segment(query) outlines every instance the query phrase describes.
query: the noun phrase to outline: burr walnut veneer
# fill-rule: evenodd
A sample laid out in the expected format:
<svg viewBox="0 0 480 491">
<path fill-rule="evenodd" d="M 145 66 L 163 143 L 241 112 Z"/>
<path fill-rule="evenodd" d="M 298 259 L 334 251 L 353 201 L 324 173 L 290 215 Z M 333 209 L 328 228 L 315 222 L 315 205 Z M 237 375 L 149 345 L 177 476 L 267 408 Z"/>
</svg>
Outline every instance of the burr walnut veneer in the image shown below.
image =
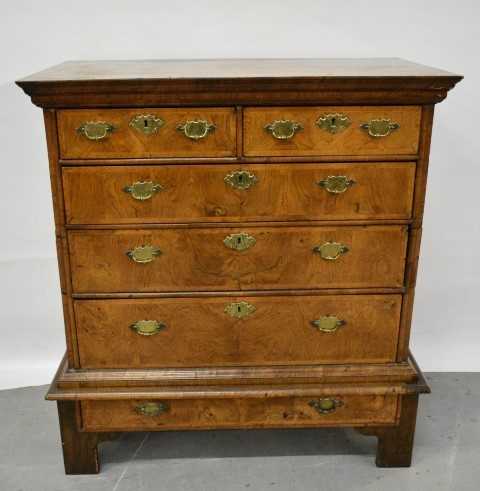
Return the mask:
<svg viewBox="0 0 480 491">
<path fill-rule="evenodd" d="M 430 391 L 408 349 L 434 107 L 462 77 L 395 58 L 367 60 L 258 60 L 67 62 L 17 82 L 44 111 L 67 342 L 67 351 L 46 398 L 57 401 L 66 473 L 98 473 L 97 444 L 117 431 L 234 428 L 276 428 L 350 426 L 378 438 L 377 466 L 410 466 L 419 393 Z"/>
</svg>

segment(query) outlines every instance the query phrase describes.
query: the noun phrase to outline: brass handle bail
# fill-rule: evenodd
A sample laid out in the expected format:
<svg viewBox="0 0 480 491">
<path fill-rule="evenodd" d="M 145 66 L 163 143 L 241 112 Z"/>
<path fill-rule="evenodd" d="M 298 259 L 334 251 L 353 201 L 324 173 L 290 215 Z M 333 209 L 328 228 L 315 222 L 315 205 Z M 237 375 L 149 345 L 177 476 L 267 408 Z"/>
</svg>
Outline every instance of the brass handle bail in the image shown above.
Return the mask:
<svg viewBox="0 0 480 491">
<path fill-rule="evenodd" d="M 113 124 L 101 121 L 91 121 L 82 123 L 79 127 L 75 130 L 80 134 L 84 136 L 88 139 L 94 141 L 102 140 L 108 137 L 116 128 Z"/>
<path fill-rule="evenodd" d="M 400 128 L 400 124 L 392 121 L 387 118 L 381 118 L 379 119 L 373 119 L 367 122 L 360 125 L 360 127 L 368 132 L 369 136 L 376 138 L 385 137 L 391 134 L 391 132 Z"/>
<path fill-rule="evenodd" d="M 137 181 L 128 186 L 124 187 L 123 191 L 131 195 L 135 199 L 140 201 L 144 201 L 149 199 L 153 197 L 153 196 L 164 188 L 161 185 L 155 182 L 151 181 Z"/>
<path fill-rule="evenodd" d="M 127 251 L 127 256 L 132 260 L 137 263 L 144 264 L 152 262 L 155 258 L 161 255 L 161 250 L 157 247 L 149 245 L 143 245 L 135 247 L 131 250 Z"/>
<path fill-rule="evenodd" d="M 166 329 L 166 325 L 156 320 L 138 320 L 129 327 L 138 334 L 144 336 L 150 336 L 154 335 L 158 333 L 162 330 Z"/>
<path fill-rule="evenodd" d="M 135 411 L 139 414 L 143 416 L 153 417 L 168 412 L 170 408 L 169 404 L 165 402 L 146 402 L 135 406 Z"/>
<path fill-rule="evenodd" d="M 264 127 L 266 131 L 270 132 L 272 136 L 276 139 L 281 140 L 286 140 L 290 139 L 299 131 L 303 130 L 303 125 L 297 122 L 290 120 L 275 120 Z"/>
<path fill-rule="evenodd" d="M 327 315 L 321 317 L 318 319 L 311 321 L 311 324 L 320 331 L 327 333 L 332 333 L 338 330 L 342 326 L 346 325 L 346 321 L 338 318 L 338 317 L 331 315 Z"/>
<path fill-rule="evenodd" d="M 318 182 L 317 184 L 328 192 L 332 194 L 340 194 L 345 192 L 350 187 L 356 183 L 355 181 L 345 176 L 328 176 L 327 178 Z"/>
<path fill-rule="evenodd" d="M 185 136 L 196 141 L 205 138 L 209 133 L 213 132 L 217 128 L 214 124 L 209 122 L 205 120 L 190 120 L 183 123 L 177 124 L 177 130 L 182 132 Z"/>
<path fill-rule="evenodd" d="M 347 246 L 343 244 L 335 242 L 326 242 L 319 246 L 314 247 L 313 250 L 315 253 L 319 253 L 322 259 L 331 261 L 336 260 L 343 254 L 345 254 L 350 250 Z"/>
<path fill-rule="evenodd" d="M 333 413 L 339 407 L 343 406 L 344 404 L 342 400 L 331 398 L 320 398 L 322 399 L 311 400 L 308 404 L 320 414 L 324 415 L 325 414 Z"/>
</svg>

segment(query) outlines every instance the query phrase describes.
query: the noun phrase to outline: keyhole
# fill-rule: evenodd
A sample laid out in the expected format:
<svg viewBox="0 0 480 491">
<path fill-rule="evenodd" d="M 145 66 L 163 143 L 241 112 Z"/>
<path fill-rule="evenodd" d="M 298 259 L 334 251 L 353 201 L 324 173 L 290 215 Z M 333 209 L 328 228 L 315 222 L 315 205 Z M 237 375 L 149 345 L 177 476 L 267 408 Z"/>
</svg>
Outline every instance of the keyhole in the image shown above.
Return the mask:
<svg viewBox="0 0 480 491">
<path fill-rule="evenodd" d="M 237 240 L 237 244 L 240 245 L 242 241 L 241 237 L 238 237 Z"/>
<path fill-rule="evenodd" d="M 144 119 L 144 127 L 147 128 L 148 128 L 149 124 L 148 126 L 148 120 L 146 119 Z"/>
<path fill-rule="evenodd" d="M 331 121 L 331 125 L 334 126 L 336 126 L 336 118 L 334 117 L 332 117 Z"/>
<path fill-rule="evenodd" d="M 241 313 L 241 308 L 238 304 L 237 308 L 237 312 L 240 313 Z"/>
<path fill-rule="evenodd" d="M 244 182 L 243 181 L 243 174 L 240 174 L 238 177 L 240 183 Z"/>
</svg>

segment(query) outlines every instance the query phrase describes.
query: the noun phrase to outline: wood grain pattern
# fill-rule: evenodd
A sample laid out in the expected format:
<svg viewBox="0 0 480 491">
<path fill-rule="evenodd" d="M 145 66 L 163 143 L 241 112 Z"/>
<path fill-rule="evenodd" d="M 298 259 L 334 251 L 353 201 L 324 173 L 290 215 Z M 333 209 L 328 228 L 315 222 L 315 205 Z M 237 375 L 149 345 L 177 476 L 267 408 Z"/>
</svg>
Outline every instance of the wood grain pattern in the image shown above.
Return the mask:
<svg viewBox="0 0 480 491">
<path fill-rule="evenodd" d="M 231 228 L 178 230 L 174 229 L 156 230 L 70 231 L 68 235 L 72 265 L 74 292 L 125 292 L 226 290 L 366 287 L 401 286 L 403 281 L 407 228 L 400 226 L 371 226 L 367 227 L 297 227 L 242 229 Z M 126 254 L 128 250 L 147 243 L 160 248 L 162 254 L 149 264 L 136 264 Z M 323 260 L 312 248 L 328 241 L 337 241 L 348 246 L 350 251 L 335 261 Z M 228 249 L 223 242 L 229 234 L 246 232 L 255 237 L 256 245 L 244 251 Z"/>
<path fill-rule="evenodd" d="M 343 406 L 328 414 L 320 414 L 308 404 L 316 397 L 288 397 L 263 399 L 259 398 L 229 399 L 183 399 L 162 401 L 169 405 L 169 412 L 154 417 L 144 416 L 135 411 L 136 406 L 146 401 L 138 400 L 100 401 L 85 401 L 81 402 L 84 427 L 89 431 L 122 431 L 186 429 L 229 428 L 306 427 L 375 425 L 382 424 L 393 424 L 396 418 L 397 402 L 398 397 L 394 395 L 342 396 L 335 393 L 331 396 L 343 401 Z"/>
<path fill-rule="evenodd" d="M 419 136 L 421 108 L 416 106 L 354 107 L 323 106 L 319 107 L 244 108 L 244 151 L 246 156 L 339 155 L 368 155 L 413 154 L 417 153 Z M 276 120 L 292 120 L 303 125 L 303 129 L 287 140 L 278 140 L 265 130 L 265 126 Z M 343 113 L 351 119 L 351 125 L 341 132 L 334 135 L 320 128 L 315 124 L 319 117 L 331 113 Z M 387 118 L 399 124 L 400 128 L 387 136 L 376 138 L 369 136 L 367 131 L 361 129 L 360 125 L 374 119 L 382 119 Z"/>
<path fill-rule="evenodd" d="M 407 219 L 411 217 L 415 163 L 342 164 L 299 164 L 217 165 L 213 166 L 181 165 L 108 167 L 63 167 L 63 184 L 65 190 L 66 218 L 68 224 L 96 224 L 165 223 L 206 221 L 211 222 L 287 220 Z M 140 201 L 125 192 L 123 188 L 139 181 L 150 181 L 160 184 L 163 189 L 148 200 Z M 317 184 L 329 176 L 342 176 L 344 175 L 356 182 L 342 194 L 331 194 Z M 236 169 L 251 172 L 259 181 L 247 189 L 235 189 L 223 180 Z"/>
<path fill-rule="evenodd" d="M 397 335 L 401 301 L 401 295 L 379 296 L 364 295 L 356 296 L 343 295 L 308 297 L 242 297 L 257 310 L 245 319 L 235 319 L 223 311 L 236 298 L 133 300 L 106 300 L 76 301 L 75 306 L 81 368 L 126 368 L 191 367 L 237 365 L 277 365 L 327 363 L 380 363 L 393 361 L 396 353 Z M 310 322 L 324 315 L 335 315 L 347 323 L 333 333 L 320 332 Z M 154 336 L 142 336 L 129 327 L 137 321 L 143 319 L 157 320 L 167 326 Z"/>
<path fill-rule="evenodd" d="M 234 157 L 236 150 L 236 117 L 234 108 L 203 108 L 193 109 L 179 108 L 175 109 L 141 108 L 139 109 L 97 110 L 62 110 L 58 112 L 58 132 L 61 157 L 65 159 L 83 158 L 88 159 L 94 158 L 151 157 Z M 192 140 L 176 129 L 177 125 L 193 119 L 200 119 L 215 124 L 216 129 L 200 140 Z M 90 121 L 101 121 L 113 124 L 116 128 L 111 135 L 101 140 L 93 141 L 78 133 L 77 129 L 84 123 Z M 163 120 L 165 124 L 154 134 L 146 135 L 129 126 L 130 122 L 136 115 L 151 114 Z"/>
</svg>

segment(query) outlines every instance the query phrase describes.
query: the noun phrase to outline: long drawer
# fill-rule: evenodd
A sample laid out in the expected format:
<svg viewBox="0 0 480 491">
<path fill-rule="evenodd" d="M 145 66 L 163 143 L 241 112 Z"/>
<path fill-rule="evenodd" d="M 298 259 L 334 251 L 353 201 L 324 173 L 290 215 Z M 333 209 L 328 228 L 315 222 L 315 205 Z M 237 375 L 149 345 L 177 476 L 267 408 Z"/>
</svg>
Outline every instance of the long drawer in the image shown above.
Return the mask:
<svg viewBox="0 0 480 491">
<path fill-rule="evenodd" d="M 132 292 L 201 291 L 316 288 L 398 287 L 403 285 L 404 266 L 407 237 L 406 226 L 299 227 L 203 228 L 178 228 L 131 230 L 71 230 L 68 235 L 74 292 Z"/>
<path fill-rule="evenodd" d="M 61 158 L 68 159 L 184 157 L 233 157 L 236 153 L 236 117 L 234 108 L 140 108 L 136 109 L 87 109 L 59 110 L 58 115 L 58 133 Z"/>
<path fill-rule="evenodd" d="M 118 431 L 186 429 L 228 428 L 241 428 L 347 426 L 386 425 L 395 423 L 397 415 L 398 396 L 390 394 L 370 395 L 343 395 L 333 394 L 325 397 L 278 397 L 210 398 L 151 400 L 89 400 L 81 402 L 82 420 L 84 429 L 90 431 Z"/>
<path fill-rule="evenodd" d="M 221 366 L 226 365 L 275 365 L 329 363 L 374 363 L 391 362 L 395 360 L 401 301 L 401 295 L 310 295 L 302 296 L 234 297 L 95 300 L 78 300 L 74 305 L 80 362 L 82 368 L 139 368 Z"/>
<path fill-rule="evenodd" d="M 164 223 L 206 221 L 211 222 L 249 220 L 255 221 L 296 220 L 409 219 L 411 214 L 415 168 L 415 163 L 325 164 L 295 164 L 230 165 L 181 165 L 106 167 L 63 167 L 63 177 L 67 223 L 75 224 Z"/>
<path fill-rule="evenodd" d="M 421 107 L 415 106 L 344 106 L 320 107 L 297 107 L 245 108 L 244 113 L 244 152 L 246 156 L 329 156 L 410 155 L 417 154 L 420 130 Z"/>
</svg>

